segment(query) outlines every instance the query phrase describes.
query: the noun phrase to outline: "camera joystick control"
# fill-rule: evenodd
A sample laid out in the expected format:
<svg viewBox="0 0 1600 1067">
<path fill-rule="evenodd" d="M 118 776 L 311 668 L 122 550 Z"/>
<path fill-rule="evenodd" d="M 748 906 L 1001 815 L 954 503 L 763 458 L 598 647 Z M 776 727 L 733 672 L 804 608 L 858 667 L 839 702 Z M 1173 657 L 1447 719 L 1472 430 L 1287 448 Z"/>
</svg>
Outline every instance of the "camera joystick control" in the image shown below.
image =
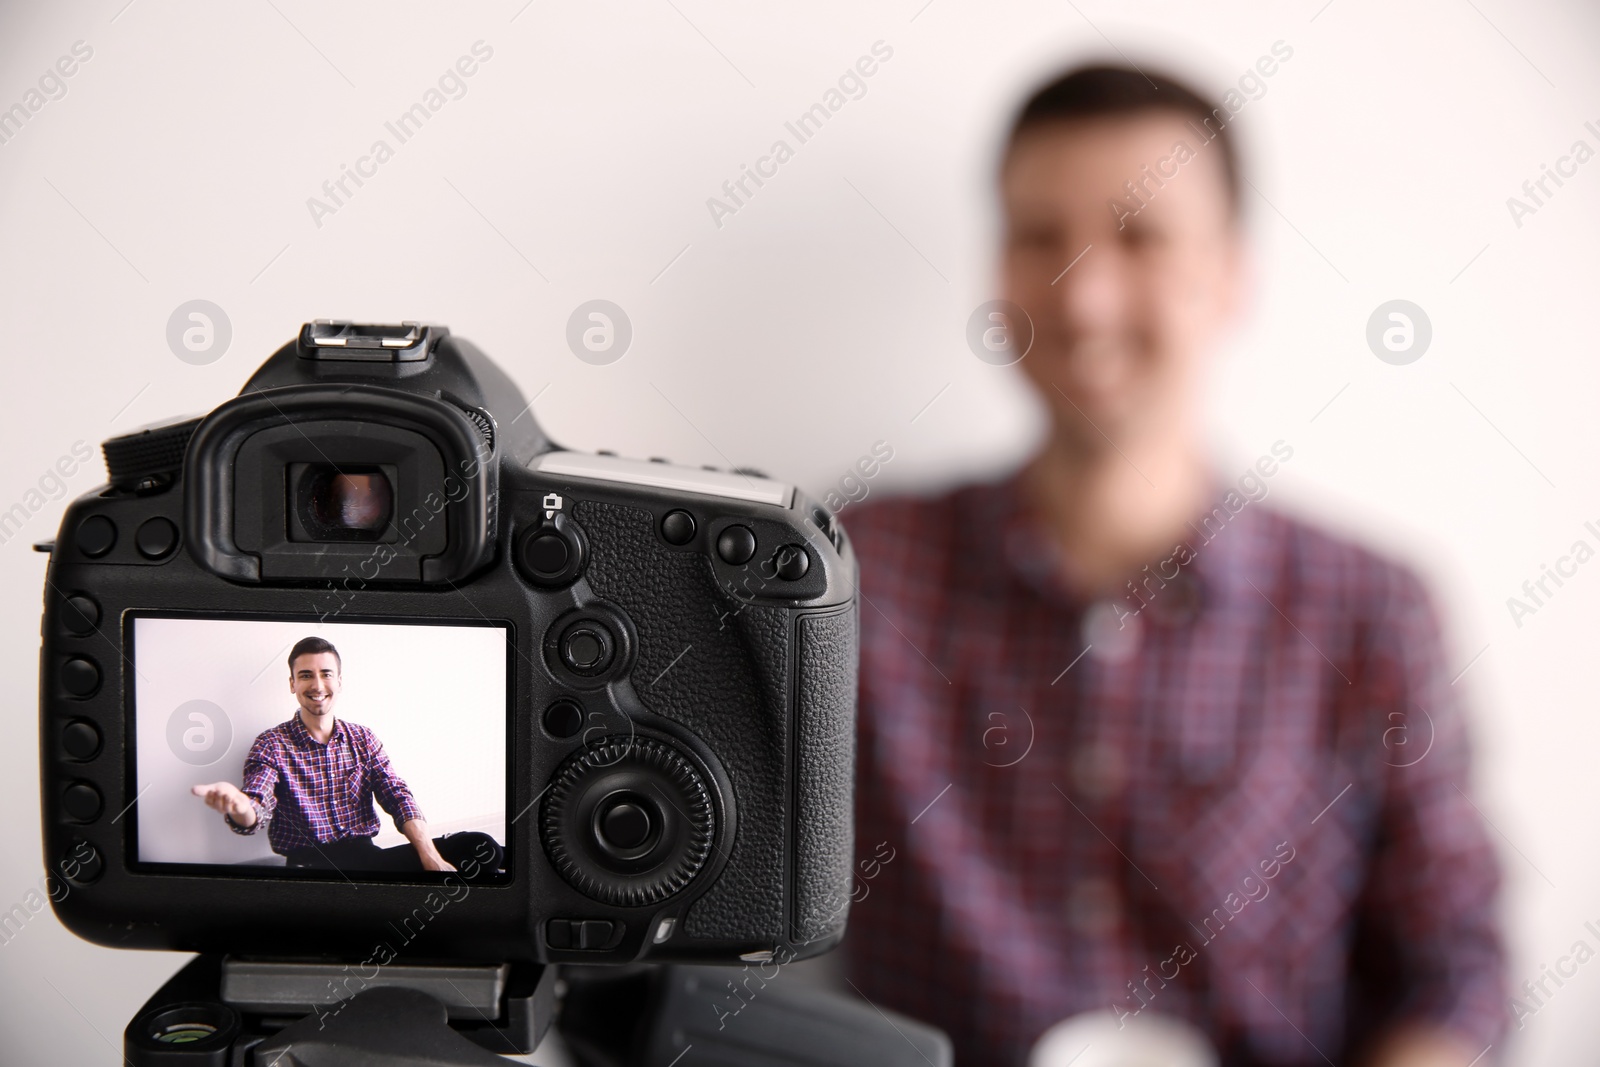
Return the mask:
<svg viewBox="0 0 1600 1067">
<path fill-rule="evenodd" d="M 615 642 L 606 627 L 598 622 L 584 621 L 573 625 L 562 636 L 558 647 L 562 661 L 568 668 L 581 675 L 593 675 L 604 671 L 612 662 Z"/>
</svg>

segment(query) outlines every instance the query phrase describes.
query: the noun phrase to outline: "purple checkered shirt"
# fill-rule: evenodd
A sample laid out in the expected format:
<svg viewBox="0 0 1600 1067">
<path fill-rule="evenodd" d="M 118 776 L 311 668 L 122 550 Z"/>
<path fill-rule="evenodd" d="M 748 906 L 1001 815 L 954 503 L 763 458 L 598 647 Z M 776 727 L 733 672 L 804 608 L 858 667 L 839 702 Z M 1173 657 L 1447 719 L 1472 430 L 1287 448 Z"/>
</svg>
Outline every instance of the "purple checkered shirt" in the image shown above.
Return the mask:
<svg viewBox="0 0 1600 1067">
<path fill-rule="evenodd" d="M 1345 1063 L 1382 1028 L 1406 1021 L 1444 1026 L 1476 1050 L 1500 1041 L 1506 1025 L 1503 943 L 1495 920 L 1499 862 L 1470 794 L 1468 738 L 1428 597 L 1410 571 L 1238 495 L 1193 526 L 1186 548 L 1139 572 L 1139 593 L 1087 604 L 1061 579 L 1068 565 L 1012 480 L 939 496 L 851 506 L 843 517 L 859 555 L 863 597 L 857 812 L 858 885 L 844 945 L 849 977 L 866 997 L 946 1029 L 962 1066 L 1022 1064 L 1029 1046 L 1054 1022 L 1083 1011 L 1179 1015 L 1201 1028 L 1229 1066 Z"/>
<path fill-rule="evenodd" d="M 265 820 L 272 849 L 278 854 L 347 837 L 376 835 L 381 827 L 373 806 L 374 797 L 393 818 L 398 830 L 407 820 L 423 817 L 406 783 L 394 770 L 380 740 L 367 728 L 338 717 L 327 744 L 315 740 L 296 713 L 291 719 L 259 734 L 244 762 L 243 792 L 252 800 L 258 821 L 247 829 L 226 820 L 235 833 L 252 834 Z"/>
</svg>

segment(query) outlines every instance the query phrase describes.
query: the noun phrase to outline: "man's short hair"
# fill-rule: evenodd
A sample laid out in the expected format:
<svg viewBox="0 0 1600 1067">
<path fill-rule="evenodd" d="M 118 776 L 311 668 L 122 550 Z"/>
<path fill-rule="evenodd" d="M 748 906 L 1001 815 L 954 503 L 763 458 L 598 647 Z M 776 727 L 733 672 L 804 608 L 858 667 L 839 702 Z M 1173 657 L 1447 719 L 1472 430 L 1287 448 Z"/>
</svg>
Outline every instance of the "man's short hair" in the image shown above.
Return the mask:
<svg viewBox="0 0 1600 1067">
<path fill-rule="evenodd" d="M 335 646 L 330 642 L 323 638 L 315 636 L 310 636 L 301 639 L 292 648 L 288 657 L 288 663 L 293 676 L 295 659 L 303 655 L 313 655 L 323 653 L 330 653 L 334 655 L 342 673 L 342 660 Z"/>
<path fill-rule="evenodd" d="M 1243 179 L 1236 149 L 1228 127 L 1231 111 L 1215 104 L 1179 80 L 1147 68 L 1142 71 L 1131 67 L 1099 64 L 1075 68 L 1037 89 L 1018 110 L 1005 143 L 1002 161 L 1009 157 L 1021 134 L 1050 123 L 1101 118 L 1116 118 L 1165 111 L 1190 120 L 1195 132 L 1196 152 L 1205 144 L 1215 149 L 1221 160 L 1231 217 L 1238 219 Z"/>
</svg>

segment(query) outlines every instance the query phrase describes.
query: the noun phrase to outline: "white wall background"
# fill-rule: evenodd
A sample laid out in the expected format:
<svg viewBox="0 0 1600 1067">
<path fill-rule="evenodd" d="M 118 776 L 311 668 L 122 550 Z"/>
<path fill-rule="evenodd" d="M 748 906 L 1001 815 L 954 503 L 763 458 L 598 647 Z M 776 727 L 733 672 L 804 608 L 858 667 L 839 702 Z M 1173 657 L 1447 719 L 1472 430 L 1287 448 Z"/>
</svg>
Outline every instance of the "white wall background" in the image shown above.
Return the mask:
<svg viewBox="0 0 1600 1067">
<path fill-rule="evenodd" d="M 406 781 L 433 835 L 476 829 L 504 842 L 507 631 L 500 627 L 403 625 L 141 618 L 134 623 L 139 857 L 144 862 L 232 864 L 276 861 L 265 832 L 245 836 L 231 832 L 218 814 L 189 792 L 192 785 L 222 780 L 241 785 L 243 763 L 257 734 L 289 719 L 298 709 L 289 687 L 288 651 L 303 636 L 321 636 L 337 646 L 344 664 L 343 687 L 335 703 L 335 716 L 372 729 L 384 746 L 396 773 Z M 194 700 L 214 704 L 209 723 L 191 723 L 181 729 L 174 747 L 168 721 Z M 387 812 L 375 805 L 381 829 L 374 841 L 382 848 L 406 843 Z M 182 730 L 210 728 L 193 739 L 213 762 L 199 767 L 186 761 Z"/>
<path fill-rule="evenodd" d="M 236 5 L 109 1 L 0 7 L 0 107 L 10 106 L 79 39 L 95 54 L 0 152 L 0 309 L 8 334 L 0 510 L 20 501 L 37 514 L 0 551 L 13 609 L 0 618 L 7 675 L 17 679 L 10 743 L 0 747 L 0 904 L 22 896 L 39 878 L 33 711 L 41 558 L 25 542 L 52 535 L 62 502 L 27 494 L 68 450 L 158 417 L 212 408 L 306 318 L 445 321 L 504 362 L 560 442 L 697 463 L 751 463 L 821 491 L 880 438 L 897 453 L 872 490 L 916 487 L 1001 468 L 1026 454 L 1040 423 L 1015 374 L 975 360 L 962 341 L 967 314 L 991 295 L 993 140 L 1012 103 L 1036 74 L 1075 55 L 1128 53 L 1225 86 L 1281 39 L 1295 52 L 1237 120 L 1251 148 L 1259 311 L 1218 370 L 1213 400 L 1219 455 L 1238 469 L 1281 437 L 1296 453 L 1272 483 L 1274 498 L 1413 560 L 1441 593 L 1476 714 L 1480 798 L 1504 845 L 1514 981 L 1537 976 L 1600 918 L 1600 855 L 1594 850 L 1600 564 L 1581 569 L 1538 614 L 1514 624 L 1505 602 L 1598 520 L 1595 307 L 1600 161 L 1591 161 L 1518 227 L 1505 202 L 1581 139 L 1600 149 L 1600 12 L 1576 0 L 1220 2 L 1197 6 L 1179 0 L 814 3 L 777 10 L 699 0 L 569 5 L 515 0 L 458 8 L 254 0 Z M 45 913 L 0 950 L 0 1039 L 20 1055 L 42 1028 L 65 1061 L 112 1063 L 121 1025 L 178 959 L 98 949 L 75 941 Z M 716 227 L 705 204 L 879 39 L 894 57 L 739 213 Z M 315 225 L 305 204 L 480 39 L 494 55 L 337 213 Z M 1600 970 L 1583 969 L 1516 1037 L 1508 1063 L 1565 1062 L 1592 1047 L 1600 1014 Z M 1362 336 L 1371 310 L 1397 296 L 1421 304 L 1434 324 L 1432 349 L 1408 367 L 1379 362 Z M 593 297 L 621 304 L 635 328 L 626 357 L 606 367 L 578 361 L 563 342 L 568 315 Z M 164 339 L 168 316 L 197 297 L 224 308 L 232 344 L 208 366 L 179 361 Z M 67 480 L 74 495 L 97 483 L 94 465 Z"/>
</svg>

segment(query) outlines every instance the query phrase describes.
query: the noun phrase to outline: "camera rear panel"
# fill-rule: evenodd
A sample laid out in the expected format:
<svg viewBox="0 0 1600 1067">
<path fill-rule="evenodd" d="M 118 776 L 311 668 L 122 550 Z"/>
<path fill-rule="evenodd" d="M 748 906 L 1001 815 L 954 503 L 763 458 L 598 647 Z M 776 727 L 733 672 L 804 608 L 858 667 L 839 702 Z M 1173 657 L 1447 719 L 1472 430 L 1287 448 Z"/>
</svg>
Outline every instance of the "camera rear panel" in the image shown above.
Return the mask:
<svg viewBox="0 0 1600 1067">
<path fill-rule="evenodd" d="M 763 479 L 553 452 L 531 464 L 501 462 L 486 563 L 467 579 L 429 587 L 361 580 L 244 583 L 220 578 L 191 554 L 182 478 L 160 491 L 90 493 L 69 508 L 52 555 L 46 589 L 40 685 L 45 862 L 71 886 L 55 908 L 73 931 L 100 944 L 249 954 L 609 962 L 642 958 L 723 960 L 816 954 L 842 937 L 849 886 L 855 667 L 855 565 L 841 530 L 796 492 Z M 297 623 L 309 633 L 385 625 L 504 633 L 504 655 L 469 667 L 472 678 L 504 670 L 504 702 L 490 724 L 504 735 L 496 760 L 462 747 L 475 735 L 443 706 L 421 712 L 437 732 L 438 763 L 503 781 L 502 867 L 475 876 L 170 861 L 188 845 L 152 862 L 140 806 L 185 783 L 141 778 L 139 744 L 178 709 L 140 705 L 140 673 L 182 661 L 141 661 L 141 620 L 198 620 L 222 642 L 254 625 Z M 424 651 L 411 658 L 359 665 L 360 675 L 421 676 L 443 668 Z M 253 739 L 241 729 L 215 763 L 193 766 L 193 782 L 230 776 Z M 282 679 L 289 667 L 264 650 L 262 671 Z M 345 663 L 347 701 L 358 666 Z M 380 648 L 381 628 L 361 632 Z"/>
</svg>

